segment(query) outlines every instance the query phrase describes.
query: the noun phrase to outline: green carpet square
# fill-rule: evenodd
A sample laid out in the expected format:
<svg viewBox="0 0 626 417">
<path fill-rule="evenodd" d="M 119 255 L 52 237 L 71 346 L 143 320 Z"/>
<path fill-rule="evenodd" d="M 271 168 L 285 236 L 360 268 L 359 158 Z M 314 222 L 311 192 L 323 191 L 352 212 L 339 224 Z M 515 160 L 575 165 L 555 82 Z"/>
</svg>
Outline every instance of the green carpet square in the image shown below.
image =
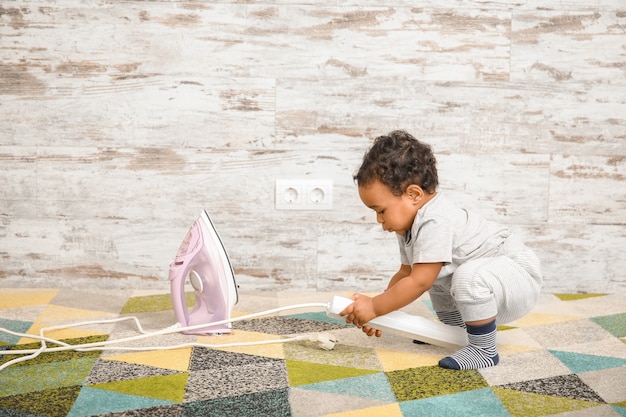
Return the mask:
<svg viewBox="0 0 626 417">
<path fill-rule="evenodd" d="M 65 351 L 42 353 L 26 362 L 19 362 L 11 366 L 23 366 L 37 364 L 60 362 L 77 359 L 90 358 L 97 358 L 101 355 L 100 351 L 79 352 L 71 350 Z M 108 340 L 108 335 L 99 335 L 80 338 L 64 339 L 60 341 L 73 345 L 101 342 Z M 35 342 L 26 344 L 12 346 L 9 350 L 33 350 L 41 348 L 41 342 Z M 20 356 L 6 355 L 0 356 L 0 365 Z M 60 346 L 56 344 L 47 342 L 47 347 L 52 348 Z"/>
<path fill-rule="evenodd" d="M 0 397 L 15 394 L 21 394 L 78 385 L 82 385 L 85 379 L 89 374 L 97 359 L 93 358 L 84 358 L 67 361 L 48 363 L 36 364 L 28 366 L 22 366 L 10 367 L 1 371 Z"/>
<path fill-rule="evenodd" d="M 493 390 L 513 417 L 538 417 L 578 410 L 589 408 L 598 407 L 601 403 L 537 394 L 517 391 L 513 390 L 498 388 L 492 388 Z"/>
<path fill-rule="evenodd" d="M 72 386 L 27 393 L 0 398 L 0 415 L 5 415 L 2 409 L 15 410 L 24 413 L 49 417 L 58 416 L 66 416 L 69 412 L 81 390 L 81 386 Z"/>
<path fill-rule="evenodd" d="M 398 401 L 405 401 L 421 399 L 436 396 L 452 394 L 485 388 L 488 384 L 478 371 L 473 370 L 467 371 L 457 371 L 444 369 L 437 366 L 428 366 L 426 367 L 414 368 L 396 371 L 388 372 L 387 376 Z"/>
<path fill-rule="evenodd" d="M 601 327 L 615 336 L 619 338 L 626 337 L 626 313 L 621 313 L 612 315 L 597 317 L 590 318 L 590 320 L 601 326 Z"/>
<path fill-rule="evenodd" d="M 167 294 L 163 294 L 157 295 L 135 297 L 129 298 L 119 314 L 131 314 L 149 312 L 153 312 L 169 310 L 173 310 L 171 295 Z M 187 307 L 193 306 L 195 302 L 195 296 L 192 292 L 185 293 Z"/>
</svg>

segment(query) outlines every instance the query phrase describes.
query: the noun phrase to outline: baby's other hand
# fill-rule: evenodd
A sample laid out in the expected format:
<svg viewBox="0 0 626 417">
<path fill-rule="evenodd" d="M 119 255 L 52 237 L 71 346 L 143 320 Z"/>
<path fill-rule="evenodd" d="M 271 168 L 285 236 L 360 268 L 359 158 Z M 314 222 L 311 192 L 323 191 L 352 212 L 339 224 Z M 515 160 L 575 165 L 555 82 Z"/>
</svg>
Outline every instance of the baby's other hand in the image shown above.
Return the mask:
<svg viewBox="0 0 626 417">
<path fill-rule="evenodd" d="M 378 329 L 376 329 L 370 326 L 363 326 L 362 330 L 366 335 L 371 337 L 372 336 L 381 337 L 382 335 L 382 331 Z"/>
</svg>

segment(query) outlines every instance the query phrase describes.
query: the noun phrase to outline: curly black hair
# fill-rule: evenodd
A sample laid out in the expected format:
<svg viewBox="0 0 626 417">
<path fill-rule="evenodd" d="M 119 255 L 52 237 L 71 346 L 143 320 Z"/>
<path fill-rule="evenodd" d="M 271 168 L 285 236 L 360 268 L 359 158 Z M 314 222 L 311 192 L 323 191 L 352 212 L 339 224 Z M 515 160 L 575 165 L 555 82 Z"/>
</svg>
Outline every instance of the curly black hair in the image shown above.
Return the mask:
<svg viewBox="0 0 626 417">
<path fill-rule="evenodd" d="M 402 195 L 408 186 L 412 184 L 418 185 L 425 191 L 429 193 L 435 192 L 438 185 L 438 176 L 436 166 L 436 160 L 429 145 L 419 141 L 407 132 L 400 130 L 395 130 L 388 134 L 376 138 L 371 148 L 365 153 L 362 164 L 358 171 L 353 177 L 359 186 L 366 186 L 377 180 L 388 187 L 396 197 Z"/>
</svg>

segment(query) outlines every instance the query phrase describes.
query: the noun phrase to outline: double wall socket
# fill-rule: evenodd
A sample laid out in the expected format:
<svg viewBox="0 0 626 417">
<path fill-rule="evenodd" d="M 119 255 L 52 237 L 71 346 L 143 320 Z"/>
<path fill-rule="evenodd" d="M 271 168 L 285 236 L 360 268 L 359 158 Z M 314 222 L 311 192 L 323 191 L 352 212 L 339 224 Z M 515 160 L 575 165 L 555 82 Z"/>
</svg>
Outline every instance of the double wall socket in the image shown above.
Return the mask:
<svg viewBox="0 0 626 417">
<path fill-rule="evenodd" d="M 276 179 L 275 200 L 276 209 L 281 210 L 330 210 L 333 206 L 333 197 L 332 199 L 333 184 L 332 180 L 326 179 Z"/>
</svg>

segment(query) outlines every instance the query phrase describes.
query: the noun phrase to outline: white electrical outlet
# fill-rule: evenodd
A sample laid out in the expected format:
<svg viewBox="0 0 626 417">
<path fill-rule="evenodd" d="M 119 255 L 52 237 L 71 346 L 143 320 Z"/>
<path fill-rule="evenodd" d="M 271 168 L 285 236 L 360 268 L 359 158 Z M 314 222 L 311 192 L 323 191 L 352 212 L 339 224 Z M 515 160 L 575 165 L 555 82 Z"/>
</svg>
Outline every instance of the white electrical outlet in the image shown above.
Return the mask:
<svg viewBox="0 0 626 417">
<path fill-rule="evenodd" d="M 276 179 L 275 200 L 276 209 L 283 210 L 332 210 L 333 202 L 332 196 L 333 184 L 332 180 L 326 179 Z"/>
</svg>

